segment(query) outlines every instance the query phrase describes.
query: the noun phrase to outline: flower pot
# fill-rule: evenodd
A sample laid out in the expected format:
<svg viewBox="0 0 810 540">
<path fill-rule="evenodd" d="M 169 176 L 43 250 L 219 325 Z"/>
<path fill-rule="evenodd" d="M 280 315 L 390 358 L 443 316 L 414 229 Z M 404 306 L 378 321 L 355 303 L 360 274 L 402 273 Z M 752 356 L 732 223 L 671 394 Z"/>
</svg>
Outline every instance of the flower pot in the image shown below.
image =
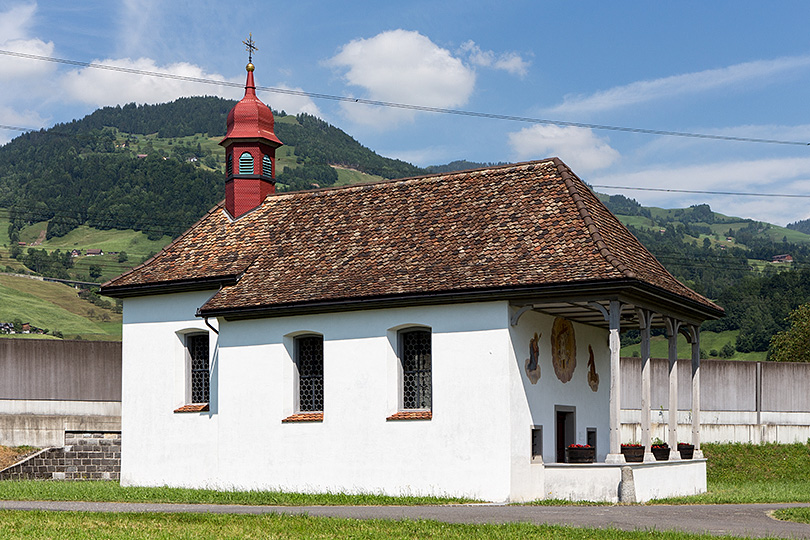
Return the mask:
<svg viewBox="0 0 810 540">
<path fill-rule="evenodd" d="M 566 447 L 566 463 L 592 463 L 595 459 L 595 448 L 591 447 Z"/>
<path fill-rule="evenodd" d="M 659 446 L 652 446 L 651 450 L 654 456 L 657 461 L 665 461 L 669 459 L 670 451 L 669 447 L 664 445 Z"/>
<path fill-rule="evenodd" d="M 644 455 L 645 451 L 645 447 L 641 446 L 628 446 L 622 445 L 621 452 L 624 456 L 626 462 L 643 462 Z"/>
<path fill-rule="evenodd" d="M 694 451 L 694 445 L 690 444 L 678 444 L 678 450 L 682 459 L 693 459 Z"/>
</svg>

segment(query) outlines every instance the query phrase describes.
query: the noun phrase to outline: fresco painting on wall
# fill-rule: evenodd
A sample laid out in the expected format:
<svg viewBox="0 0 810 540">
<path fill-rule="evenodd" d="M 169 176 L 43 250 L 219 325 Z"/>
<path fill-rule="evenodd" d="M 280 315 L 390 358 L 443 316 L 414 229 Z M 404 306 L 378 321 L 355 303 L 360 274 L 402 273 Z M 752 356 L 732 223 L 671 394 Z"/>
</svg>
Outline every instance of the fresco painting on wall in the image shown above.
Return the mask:
<svg viewBox="0 0 810 540">
<path fill-rule="evenodd" d="M 576 346 L 574 330 L 572 323 L 566 319 L 557 317 L 554 322 L 551 336 L 552 356 L 552 360 L 555 373 L 558 378 L 561 382 L 566 383 L 571 380 L 574 371 L 576 367 Z"/>
<path fill-rule="evenodd" d="M 599 376 L 596 372 L 595 365 L 594 353 L 591 345 L 588 346 L 589 353 L 588 368 L 587 378 L 589 386 L 593 392 L 597 392 L 599 384 Z"/>
<path fill-rule="evenodd" d="M 529 343 L 529 357 L 525 362 L 525 371 L 532 384 L 536 384 L 541 376 L 541 369 L 539 363 L 539 340 L 542 335 L 535 332 L 533 337 Z"/>
</svg>

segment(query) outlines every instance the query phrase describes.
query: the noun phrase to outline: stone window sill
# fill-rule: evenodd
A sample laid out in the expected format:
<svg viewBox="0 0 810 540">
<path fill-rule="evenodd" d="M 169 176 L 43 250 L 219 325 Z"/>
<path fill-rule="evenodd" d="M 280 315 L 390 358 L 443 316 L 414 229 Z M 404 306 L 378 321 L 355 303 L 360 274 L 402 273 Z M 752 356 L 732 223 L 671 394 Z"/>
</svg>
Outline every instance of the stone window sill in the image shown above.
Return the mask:
<svg viewBox="0 0 810 540">
<path fill-rule="evenodd" d="M 322 422 L 324 416 L 323 412 L 307 412 L 305 413 L 300 413 L 294 414 L 283 419 L 281 423 L 313 422 Z"/>
<path fill-rule="evenodd" d="M 209 403 L 204 403 L 202 404 L 193 404 L 185 405 L 174 410 L 173 413 L 188 413 L 205 412 L 209 411 Z"/>
<path fill-rule="evenodd" d="M 432 411 L 400 411 L 386 418 L 387 421 L 410 420 L 432 420 Z"/>
</svg>

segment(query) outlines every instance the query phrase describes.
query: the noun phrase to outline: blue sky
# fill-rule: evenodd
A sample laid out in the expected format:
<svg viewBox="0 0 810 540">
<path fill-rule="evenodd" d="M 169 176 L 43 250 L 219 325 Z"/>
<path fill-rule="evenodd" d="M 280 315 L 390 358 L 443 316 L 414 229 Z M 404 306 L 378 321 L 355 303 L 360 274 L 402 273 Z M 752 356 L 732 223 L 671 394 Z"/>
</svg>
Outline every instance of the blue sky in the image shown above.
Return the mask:
<svg viewBox="0 0 810 540">
<path fill-rule="evenodd" d="M 68 2 L 0 0 L 0 50 L 12 51 L 232 82 L 244 82 L 246 55 L 242 41 L 251 32 L 259 49 L 254 58 L 257 85 L 334 95 L 479 112 L 597 124 L 810 142 L 810 39 L 808 2 L 692 2 L 514 1 L 317 2 L 107 1 Z M 426 113 L 263 92 L 259 96 L 276 110 L 313 113 L 341 128 L 378 153 L 426 166 L 461 159 L 484 162 L 518 161 L 560 156 L 583 179 L 595 185 L 810 195 L 810 146 L 712 141 Z M 238 99 L 243 91 L 223 86 L 183 82 L 0 55 L 0 124 L 36 128 L 79 118 L 104 105 L 169 101 L 181 96 L 212 94 Z M 669 193 L 598 188 L 606 193 L 622 193 L 647 205 L 679 207 L 708 202 L 715 211 L 783 224 L 810 217 L 810 199 Z M 0 145 L 19 134 L 10 130 L 0 130 Z"/>
</svg>

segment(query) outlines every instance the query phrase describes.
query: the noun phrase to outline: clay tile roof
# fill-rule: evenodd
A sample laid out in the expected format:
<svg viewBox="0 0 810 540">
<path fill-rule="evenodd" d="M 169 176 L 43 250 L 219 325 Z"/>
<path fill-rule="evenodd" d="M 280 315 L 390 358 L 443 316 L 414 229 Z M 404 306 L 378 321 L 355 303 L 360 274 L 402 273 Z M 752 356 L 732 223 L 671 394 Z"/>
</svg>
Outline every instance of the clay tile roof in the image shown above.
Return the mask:
<svg viewBox="0 0 810 540">
<path fill-rule="evenodd" d="M 438 294 L 463 294 L 476 291 L 593 283 L 633 282 L 642 284 L 697 305 L 718 317 L 723 310 L 676 280 L 558 158 L 540 161 L 324 190 L 270 195 L 259 208 L 232 222 L 219 205 L 152 260 L 104 285 L 104 293 L 122 296 L 197 286 L 222 287 L 201 309 L 203 315 L 220 315 L 238 311 L 283 306 L 321 305 L 356 300 Z"/>
</svg>

